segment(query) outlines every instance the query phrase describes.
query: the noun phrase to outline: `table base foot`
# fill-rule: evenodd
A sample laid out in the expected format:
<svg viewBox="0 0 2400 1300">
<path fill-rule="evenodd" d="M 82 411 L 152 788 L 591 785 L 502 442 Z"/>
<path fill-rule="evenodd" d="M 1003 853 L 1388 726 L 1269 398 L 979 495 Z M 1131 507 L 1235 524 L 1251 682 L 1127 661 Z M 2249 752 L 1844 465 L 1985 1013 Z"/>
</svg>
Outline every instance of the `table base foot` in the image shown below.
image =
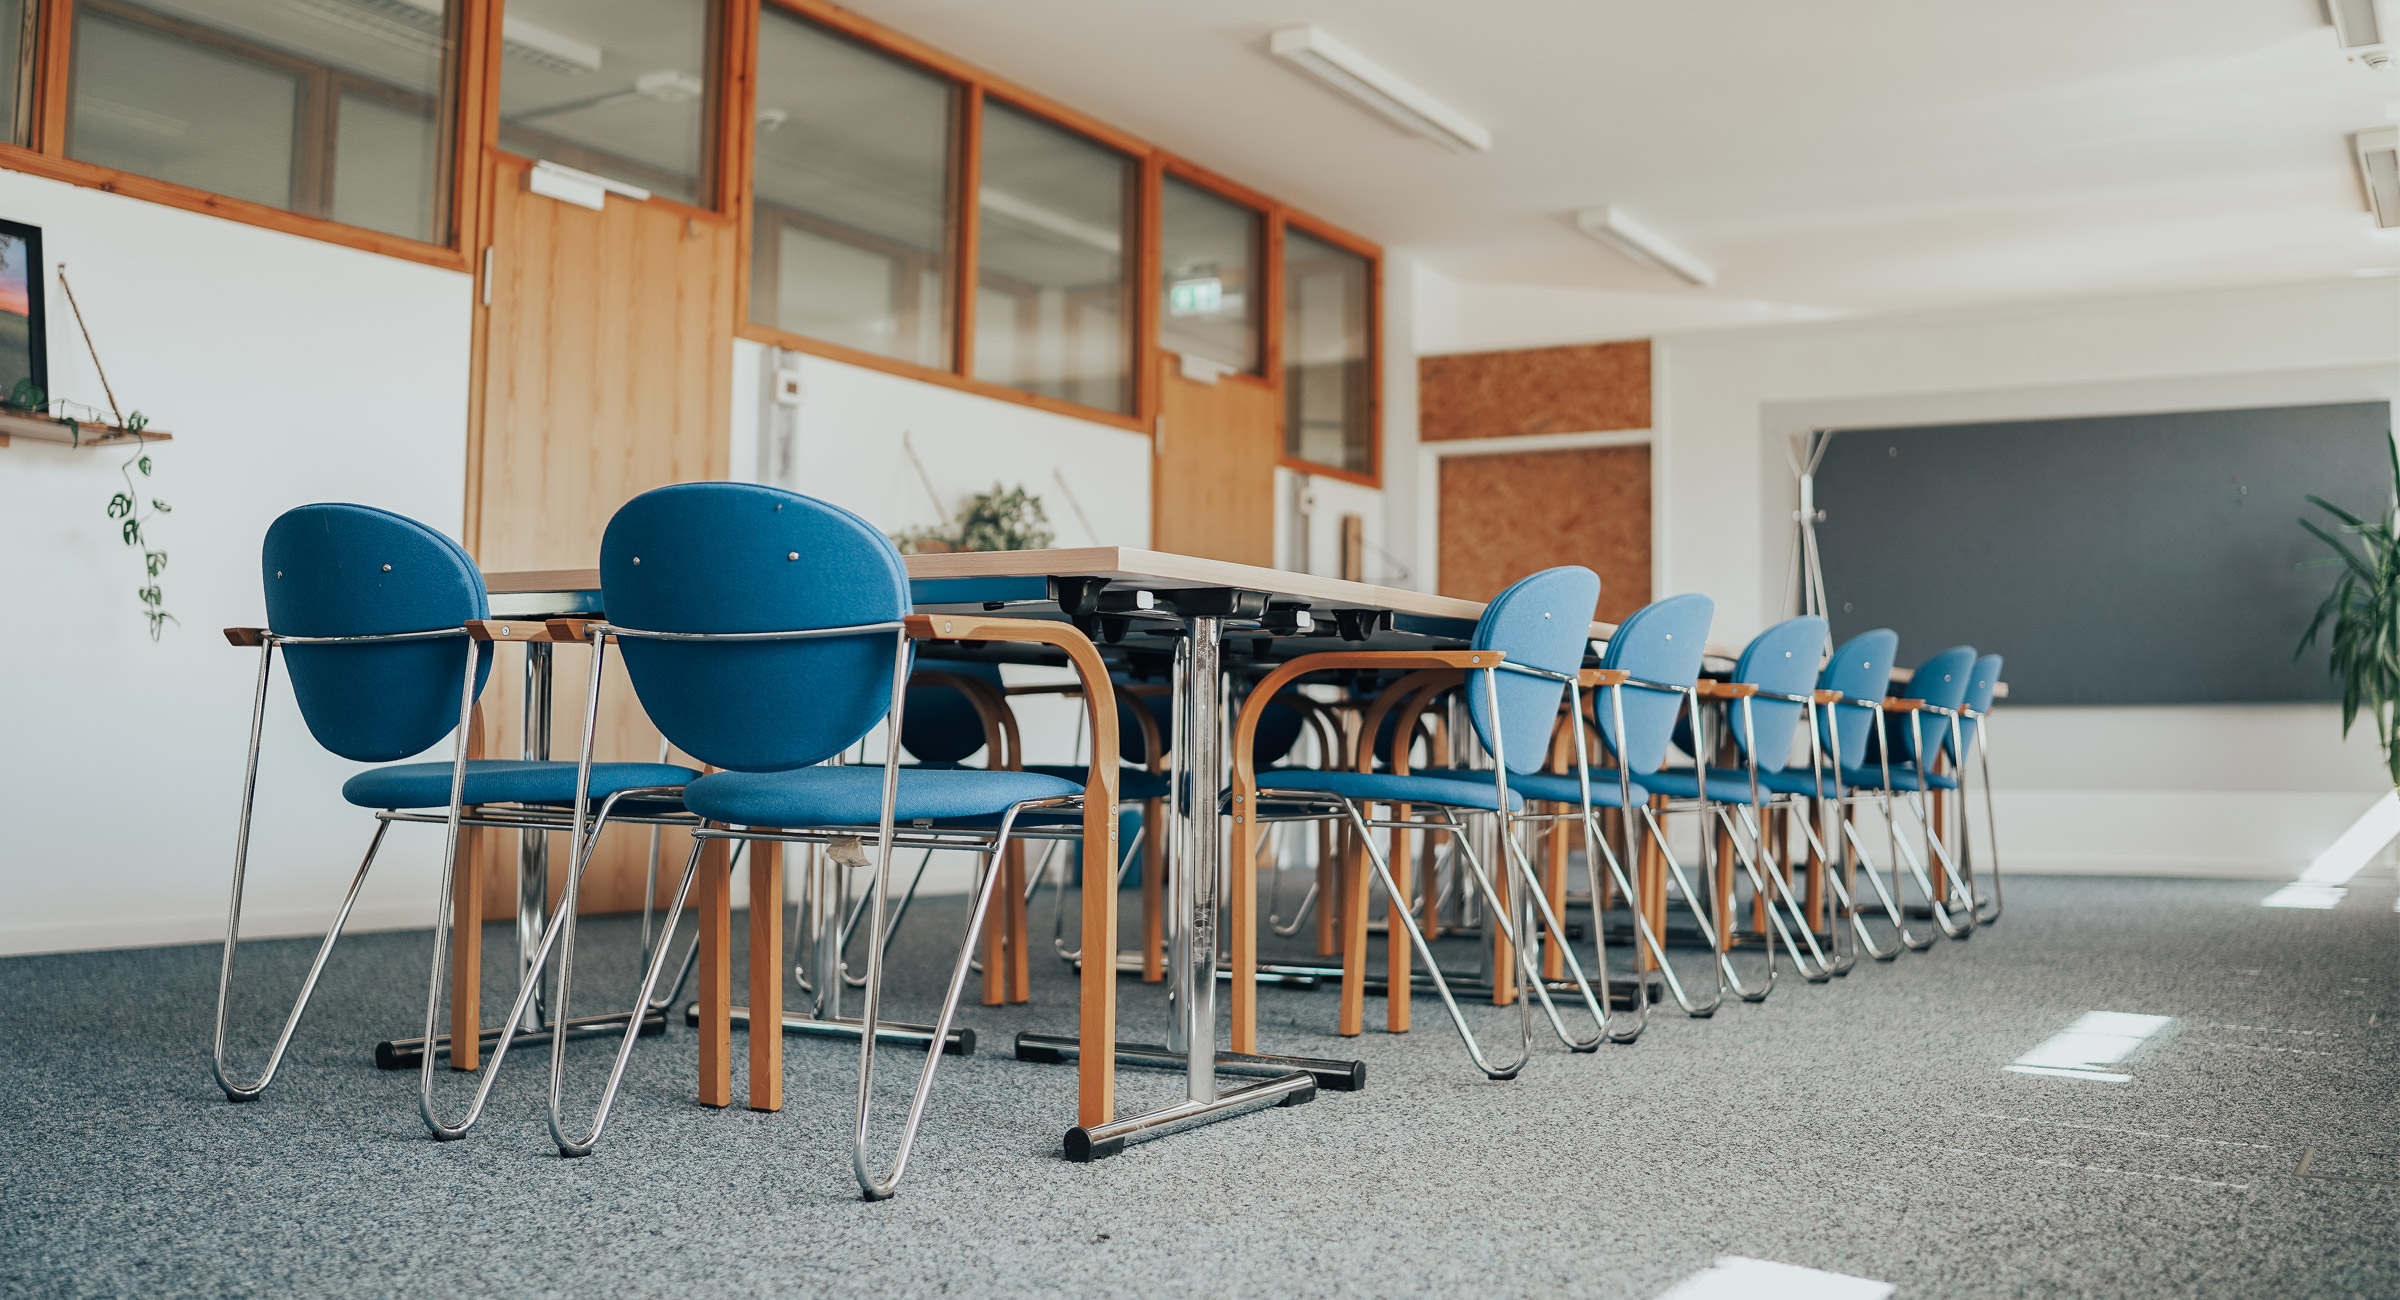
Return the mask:
<svg viewBox="0 0 2400 1300">
<path fill-rule="evenodd" d="M 382 1070 L 417 1069 L 422 1064 L 426 1039 L 412 1038 L 378 1043 L 375 1048 L 375 1065 Z M 621 1034 L 631 1013 L 611 1013 L 571 1019 L 564 1027 L 568 1040 Z M 652 1009 L 642 1017 L 638 1033 L 645 1037 L 662 1035 L 666 1028 L 665 1012 Z M 546 1045 L 551 1041 L 553 1030 L 548 1027 L 536 1030 L 521 1030 L 513 1037 L 513 1046 Z M 501 1027 L 489 1027 L 479 1031 L 480 1048 L 487 1050 L 496 1046 L 506 1031 Z M 444 1034 L 431 1039 L 436 1057 L 448 1057 L 452 1036 Z"/>
<path fill-rule="evenodd" d="M 863 1021 L 849 1018 L 823 1018 L 787 1012 L 781 1019 L 784 1033 L 858 1041 L 863 1031 Z M 922 1046 L 929 1045 L 934 1036 L 934 1026 L 882 1021 L 877 1028 L 877 1042 Z M 976 1044 L 975 1031 L 970 1027 L 960 1026 L 952 1029 L 942 1043 L 945 1054 L 965 1056 L 974 1054 Z M 751 1021 L 747 1007 L 735 1006 L 730 1009 L 732 1027 L 746 1031 Z M 697 1026 L 698 1011 L 695 1003 L 687 1006 L 685 1016 L 686 1026 Z"/>
<path fill-rule="evenodd" d="M 1224 1092 L 1210 1102 L 1185 1101 L 1145 1114 L 1087 1128 L 1081 1126 L 1068 1130 L 1063 1141 L 1065 1158 L 1075 1163 L 1087 1163 L 1119 1154 L 1129 1142 L 1161 1135 L 1181 1126 L 1227 1117 L 1237 1108 L 1268 1101 L 1279 1108 L 1300 1105 L 1313 1101 L 1318 1085 L 1308 1072 L 1294 1071 Z"/>
<path fill-rule="evenodd" d="M 1215 1059 L 1216 1073 L 1258 1077 L 1281 1077 L 1295 1072 L 1307 1075 L 1315 1086 L 1342 1093 L 1364 1090 L 1367 1069 L 1364 1061 L 1226 1052 L 1218 1052 Z M 1041 1063 L 1066 1063 L 1080 1058 L 1081 1050 L 1077 1037 L 1020 1032 L 1015 1041 L 1017 1060 Z M 1115 1060 L 1121 1065 L 1182 1071 L 1188 1067 L 1187 1054 L 1161 1046 L 1118 1043 Z"/>
</svg>

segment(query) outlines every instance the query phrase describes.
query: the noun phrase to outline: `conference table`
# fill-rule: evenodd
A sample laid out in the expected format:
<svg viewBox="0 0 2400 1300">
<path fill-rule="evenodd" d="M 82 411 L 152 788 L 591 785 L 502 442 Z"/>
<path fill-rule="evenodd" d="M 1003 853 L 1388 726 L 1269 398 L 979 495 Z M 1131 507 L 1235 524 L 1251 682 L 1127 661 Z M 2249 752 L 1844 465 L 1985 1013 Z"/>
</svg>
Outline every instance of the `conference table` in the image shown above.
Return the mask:
<svg viewBox="0 0 2400 1300">
<path fill-rule="evenodd" d="M 1169 1030 L 1163 1046 L 1118 1043 L 1115 996 L 1118 945 L 1115 871 L 1086 869 L 1082 894 L 1082 950 L 1081 1005 L 1076 1035 L 1019 1035 L 1019 1058 L 1079 1064 L 1077 1123 L 1064 1137 L 1068 1158 L 1086 1161 L 1112 1155 L 1132 1140 L 1257 1106 L 1305 1102 L 1318 1088 L 1351 1089 L 1364 1085 L 1362 1062 L 1227 1052 L 1217 1038 L 1218 915 L 1226 900 L 1228 831 L 1218 803 L 1229 776 L 1225 683 L 1228 675 L 1325 650 L 1457 649 L 1466 645 L 1484 608 L 1481 602 L 1237 563 L 1124 547 L 1088 547 L 1028 551 L 925 554 L 905 557 L 917 613 L 1068 619 L 1086 630 L 1110 662 L 1175 682 L 1170 769 L 1167 939 Z M 486 573 L 495 619 L 603 614 L 596 568 Z M 1180 1067 L 1186 1078 L 1183 1100 L 1130 1118 L 1115 1115 L 1114 1066 Z M 549 645 L 528 645 L 527 757 L 547 757 Z M 539 935 L 548 872 L 535 835 L 520 851 L 520 937 Z M 987 645 L 985 651 L 1017 651 L 1021 662 L 1064 663 L 1044 647 Z M 1252 1015 L 1253 989 L 1236 984 L 1234 1015 Z M 1738 657 L 1739 649 L 1710 643 L 1705 653 L 1720 666 Z M 1604 643 L 1615 627 L 1594 622 L 1590 635 Z M 1248 1081 L 1222 1087 L 1220 1074 Z"/>
</svg>

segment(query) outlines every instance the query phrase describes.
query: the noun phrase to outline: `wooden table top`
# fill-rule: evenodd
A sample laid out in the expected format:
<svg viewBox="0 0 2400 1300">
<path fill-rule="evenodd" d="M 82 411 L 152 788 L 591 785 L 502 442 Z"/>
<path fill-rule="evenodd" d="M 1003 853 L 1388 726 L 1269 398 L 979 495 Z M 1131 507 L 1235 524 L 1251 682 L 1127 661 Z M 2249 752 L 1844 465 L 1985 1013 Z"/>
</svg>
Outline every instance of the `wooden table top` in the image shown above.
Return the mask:
<svg viewBox="0 0 2400 1300">
<path fill-rule="evenodd" d="M 1217 560 L 1129 547 L 1085 547 L 1009 552 L 967 552 L 905 556 L 909 576 L 916 582 L 1059 577 L 1098 578 L 1159 589 L 1204 587 L 1262 591 L 1278 599 L 1304 602 L 1328 610 L 1336 607 L 1382 609 L 1417 617 L 1473 623 L 1484 612 L 1484 602 Z M 486 573 L 487 590 L 496 595 L 597 591 L 599 584 L 597 568 Z M 1710 642 L 1707 654 L 1728 660 L 1738 659 L 1740 649 Z M 1615 624 L 1594 622 L 1591 636 L 1604 641 L 1615 632 Z"/>
</svg>

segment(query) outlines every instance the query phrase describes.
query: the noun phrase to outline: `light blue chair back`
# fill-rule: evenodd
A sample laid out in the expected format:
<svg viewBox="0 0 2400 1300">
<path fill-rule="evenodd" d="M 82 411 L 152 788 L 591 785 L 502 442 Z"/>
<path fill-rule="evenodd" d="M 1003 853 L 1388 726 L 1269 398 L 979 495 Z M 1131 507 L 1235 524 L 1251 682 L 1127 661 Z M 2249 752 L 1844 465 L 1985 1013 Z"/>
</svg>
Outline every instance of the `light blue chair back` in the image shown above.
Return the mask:
<svg viewBox="0 0 2400 1300">
<path fill-rule="evenodd" d="M 897 549 L 865 520 L 837 506 L 801 494 L 759 485 L 709 482 L 673 485 L 643 493 L 618 510 L 603 536 L 599 568 L 608 621 L 640 630 L 695 633 L 763 632 L 853 626 L 899 620 L 911 611 L 907 573 Z M 646 712 L 675 747 L 704 762 L 735 771 L 780 771 L 811 765 L 840 753 L 871 730 L 890 710 L 896 633 L 879 632 L 803 640 L 682 642 L 626 637 L 619 644 L 626 670 Z"/>
<path fill-rule="evenodd" d="M 1600 589 L 1600 579 L 1592 570 L 1579 566 L 1561 566 L 1537 572 L 1512 584 L 1488 604 L 1475 630 L 1471 648 L 1500 651 L 1508 661 L 1571 675 L 1581 668 Z M 1566 683 L 1502 670 L 1492 682 L 1482 671 L 1470 668 L 1466 675 L 1467 702 L 1472 723 L 1487 752 L 1492 752 L 1496 726 L 1502 755 L 1509 770 L 1519 774 L 1533 773 L 1545 765 Z"/>
<path fill-rule="evenodd" d="M 1686 688 L 1696 682 L 1713 613 L 1713 600 L 1702 594 L 1688 593 L 1658 600 L 1627 617 L 1610 640 L 1600 667 L 1628 671 L 1636 680 Z M 1657 772 L 1665 760 L 1684 701 L 1683 696 L 1629 686 L 1621 690 L 1624 734 L 1618 734 L 1616 714 L 1604 686 L 1591 692 L 1595 713 L 1605 742 L 1633 774 Z"/>
<path fill-rule="evenodd" d="M 1978 718 L 1961 721 L 1959 740 L 1967 753 L 1973 752 L 1980 716 L 1989 712 L 1993 706 L 1997 685 L 2001 679 L 2003 656 L 1996 654 L 1985 654 L 1974 663 L 1963 705 L 1977 714 Z M 1953 761 L 1964 763 L 1964 754 L 1953 752 Z M 1951 744 L 1946 729 L 1942 740 L 1945 746 Z"/>
<path fill-rule="evenodd" d="M 921 763 L 944 765 L 960 763 L 986 747 L 987 739 L 981 715 L 963 692 L 948 684 L 924 684 L 910 686 L 901 732 L 902 747 Z M 912 672 L 941 672 L 987 683 L 996 689 L 1004 686 L 998 665 L 978 661 L 918 659 L 912 663 Z"/>
<path fill-rule="evenodd" d="M 1921 663 L 1913 673 L 1904 698 L 1922 700 L 1937 707 L 1955 710 L 1967 695 L 1977 657 L 1973 647 L 1957 646 L 1940 652 Z M 1908 727 L 1906 718 L 1894 717 L 1895 752 L 1910 759 L 1916 759 L 1918 741 L 1937 749 L 1947 744 L 1951 719 L 1940 714 L 1919 714 L 1916 728 Z"/>
<path fill-rule="evenodd" d="M 270 630 L 288 636 L 361 636 L 455 628 L 489 615 L 481 573 L 458 544 L 436 530 L 390 511 L 355 504 L 326 503 L 303 506 L 284 513 L 269 526 L 262 549 L 262 576 Z M 457 728 L 462 673 L 471 642 L 457 638 L 360 646 L 283 646 L 296 702 L 312 735 L 325 749 L 354 762 L 388 762 L 422 752 Z M 491 645 L 478 646 L 477 694 L 489 676 Z"/>
<path fill-rule="evenodd" d="M 1782 622 L 1764 631 L 1746 646 L 1730 680 L 1776 694 L 1805 695 L 1813 687 L 1827 636 L 1827 622 L 1820 616 L 1802 616 Z M 1727 709 L 1731 733 L 1743 752 L 1753 756 L 1760 771 L 1778 771 L 1788 763 L 1794 740 L 1804 719 L 1805 705 L 1790 701 L 1753 698 L 1747 703 L 1747 714 L 1763 743 L 1753 752 L 1743 704 L 1736 700 Z"/>
<path fill-rule="evenodd" d="M 1889 693 L 1891 668 L 1897 652 L 1898 636 L 1892 629 L 1874 629 L 1854 636 L 1837 649 L 1817 677 L 1818 688 L 1837 690 L 1847 699 L 1881 700 Z M 1820 743 L 1843 769 L 1855 769 L 1865 761 L 1867 743 L 1876 714 L 1868 708 L 1837 704 L 1820 712 Z"/>
</svg>

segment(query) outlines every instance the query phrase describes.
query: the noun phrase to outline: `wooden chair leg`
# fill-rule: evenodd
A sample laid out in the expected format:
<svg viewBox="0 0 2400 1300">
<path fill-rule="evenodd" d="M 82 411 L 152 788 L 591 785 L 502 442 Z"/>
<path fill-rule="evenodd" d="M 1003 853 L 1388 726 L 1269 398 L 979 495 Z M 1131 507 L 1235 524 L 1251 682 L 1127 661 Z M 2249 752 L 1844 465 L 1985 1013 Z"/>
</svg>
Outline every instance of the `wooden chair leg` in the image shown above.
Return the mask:
<svg viewBox="0 0 2400 1300">
<path fill-rule="evenodd" d="M 1429 942 L 1440 936 L 1440 884 L 1438 869 L 1441 832 L 1428 831 L 1421 837 L 1421 844 L 1418 876 L 1422 883 L 1423 898 L 1421 905 L 1420 927 Z"/>
<path fill-rule="evenodd" d="M 998 874 L 1001 878 L 994 886 L 995 892 L 1004 896 L 995 902 L 983 930 L 981 988 L 983 1005 L 1002 1006 L 1008 997 L 1006 975 L 1008 958 L 1005 862 L 1000 858 L 991 858 L 984 861 L 983 869 Z"/>
<path fill-rule="evenodd" d="M 1711 921 L 1717 931 L 1718 950 L 1729 951 L 1735 939 L 1733 928 L 1736 917 L 1734 893 L 1734 866 L 1733 841 L 1730 833 L 1720 821 L 1715 828 L 1715 851 L 1711 884 Z"/>
<path fill-rule="evenodd" d="M 1562 820 L 1549 823 L 1545 844 L 1547 855 L 1544 866 L 1544 886 L 1552 913 L 1563 921 L 1565 914 L 1568 871 L 1573 823 Z M 1546 979 L 1557 980 L 1566 977 L 1563 945 L 1551 938 L 1544 938 L 1542 971 Z M 1566 805 L 1554 805 L 1551 812 L 1564 813 Z"/>
<path fill-rule="evenodd" d="M 1007 872 L 1004 882 L 1007 899 L 1007 996 L 1010 1003 L 1027 1003 L 1030 997 L 1029 926 L 1025 884 L 1026 876 L 1026 845 L 1020 841 L 1011 845 L 1007 858 Z M 1113 861 L 1102 869 L 1113 872 Z M 1112 951 L 1109 955 L 1112 967 L 1115 955 Z"/>
<path fill-rule="evenodd" d="M 1666 907 L 1664 862 L 1656 840 L 1643 826 L 1640 841 L 1638 874 L 1633 883 L 1639 897 L 1632 902 L 1641 912 L 1662 945 L 1666 939 Z M 1643 963 L 1640 969 L 1647 971 L 1659 968 L 1655 957 L 1637 944 Z M 1652 803 L 1663 830 L 1664 822 L 1663 799 L 1654 797 Z"/>
<path fill-rule="evenodd" d="M 1806 867 L 1807 903 L 1806 913 L 1812 930 L 1821 933 L 1830 933 L 1833 927 L 1829 912 L 1828 864 L 1818 852 L 1812 839 L 1808 850 Z M 1809 820 L 1810 829 L 1814 830 L 1821 825 L 1818 801 L 1811 799 L 1804 802 L 1800 810 Z M 1788 842 L 1789 830 L 1787 822 L 1786 837 Z"/>
<path fill-rule="evenodd" d="M 1141 814 L 1143 843 L 1141 853 L 1143 928 L 1143 981 L 1153 983 L 1162 982 L 1164 975 L 1163 906 L 1166 806 L 1163 798 L 1144 801 Z"/>
<path fill-rule="evenodd" d="M 705 1106 L 723 1107 L 731 1105 L 730 998 L 730 880 L 728 840 L 713 839 L 706 841 L 699 867 L 695 913 L 698 929 L 698 1101 Z"/>
<path fill-rule="evenodd" d="M 1517 996 L 1516 950 L 1495 923 L 1491 937 L 1492 1004 L 1498 1006 L 1513 1005 Z M 1514 919 L 1510 911 L 1513 898 L 1510 875 L 1505 868 L 1506 847 L 1495 838 L 1496 853 L 1490 867 L 1497 911 Z"/>
<path fill-rule="evenodd" d="M 1347 830 L 1332 823 L 1319 823 L 1319 850 L 1317 870 L 1318 900 L 1316 919 L 1316 948 L 1318 956 L 1331 956 L 1338 950 L 1337 926 L 1342 885 L 1342 863 L 1348 857 Z"/>
<path fill-rule="evenodd" d="M 1408 854 L 1409 831 L 1394 830 L 1390 833 L 1389 862 L 1398 893 L 1390 902 L 1387 912 L 1387 1030 L 1393 1033 L 1404 1033 L 1410 1030 L 1412 990 L 1412 947 L 1407 937 L 1405 921 L 1412 903 L 1411 865 Z M 1393 821 L 1406 821 L 1410 814 L 1410 805 L 1402 804 L 1392 808 Z"/>
<path fill-rule="evenodd" d="M 755 841 L 750 851 L 748 934 L 749 1027 L 748 1034 L 749 1109 L 776 1112 L 782 1107 L 783 1055 L 783 920 L 785 895 L 782 845 L 769 841 Z"/>
<path fill-rule="evenodd" d="M 1369 874 L 1364 845 L 1353 830 L 1347 833 L 1341 875 L 1343 981 L 1337 1031 L 1344 1036 L 1355 1036 L 1363 1032 L 1363 1005 L 1367 955 L 1367 907 Z"/>
<path fill-rule="evenodd" d="M 451 1001 L 452 1009 L 450 1068 L 471 1072 L 479 1068 L 482 916 L 481 833 L 476 827 L 462 828 L 453 884 Z"/>
</svg>

